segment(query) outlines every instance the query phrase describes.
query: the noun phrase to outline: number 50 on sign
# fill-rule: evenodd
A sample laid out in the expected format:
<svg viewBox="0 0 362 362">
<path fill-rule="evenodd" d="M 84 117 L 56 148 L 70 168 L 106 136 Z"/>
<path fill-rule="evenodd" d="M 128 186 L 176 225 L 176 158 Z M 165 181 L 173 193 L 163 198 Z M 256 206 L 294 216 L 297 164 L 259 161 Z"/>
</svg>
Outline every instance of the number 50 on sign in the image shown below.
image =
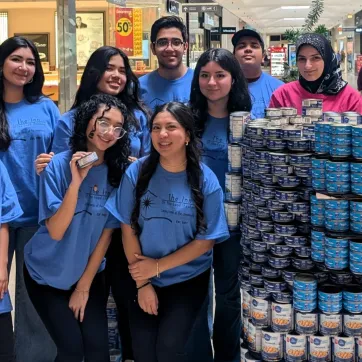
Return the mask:
<svg viewBox="0 0 362 362">
<path fill-rule="evenodd" d="M 117 22 L 116 26 L 116 30 L 119 35 L 122 36 L 129 36 L 132 32 L 133 28 L 132 27 L 132 22 L 127 18 L 120 18 Z"/>
</svg>

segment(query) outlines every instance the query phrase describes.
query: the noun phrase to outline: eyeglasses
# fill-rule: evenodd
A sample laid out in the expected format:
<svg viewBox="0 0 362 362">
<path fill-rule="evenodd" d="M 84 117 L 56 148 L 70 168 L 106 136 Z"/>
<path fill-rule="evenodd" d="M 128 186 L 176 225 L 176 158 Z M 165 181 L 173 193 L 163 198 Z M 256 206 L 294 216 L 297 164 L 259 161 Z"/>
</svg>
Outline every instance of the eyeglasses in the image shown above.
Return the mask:
<svg viewBox="0 0 362 362">
<path fill-rule="evenodd" d="M 160 38 L 153 43 L 159 51 L 160 50 L 165 50 L 171 43 L 171 47 L 175 50 L 178 50 L 185 44 L 181 39 L 177 38 L 173 38 L 170 40 L 166 38 Z"/>
<path fill-rule="evenodd" d="M 121 127 L 114 127 L 107 122 L 106 121 L 98 120 L 97 119 L 98 129 L 99 133 L 102 135 L 112 132 L 116 139 L 120 139 L 128 132 Z"/>
</svg>

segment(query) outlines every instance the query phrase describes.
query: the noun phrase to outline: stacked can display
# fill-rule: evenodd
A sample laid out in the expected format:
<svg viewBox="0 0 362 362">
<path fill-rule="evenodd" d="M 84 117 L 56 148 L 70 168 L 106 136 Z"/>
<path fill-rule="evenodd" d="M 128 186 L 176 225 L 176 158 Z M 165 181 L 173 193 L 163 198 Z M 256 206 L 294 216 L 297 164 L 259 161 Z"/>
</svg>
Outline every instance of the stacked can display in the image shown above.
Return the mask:
<svg viewBox="0 0 362 362">
<path fill-rule="evenodd" d="M 320 200 L 313 194 L 315 187 L 314 178 L 321 179 L 318 191 L 334 190 L 338 194 L 343 189 L 343 182 L 348 182 L 351 188 L 353 171 L 362 175 L 362 169 L 349 167 L 348 176 L 341 176 L 346 170 L 326 166 L 329 161 L 344 162 L 335 156 L 328 160 L 330 148 L 339 142 L 339 131 L 329 133 L 323 138 L 318 137 L 314 131 L 321 121 L 345 123 L 347 115 L 322 114 L 320 100 L 309 100 L 303 103 L 303 117 L 296 116 L 293 109 L 266 109 L 267 119 L 251 121 L 246 127 L 242 144 L 243 154 L 242 166 L 243 184 L 241 214 L 241 235 L 242 260 L 240 270 L 243 304 L 243 330 L 242 361 L 316 361 L 357 361 L 362 350 L 362 328 L 361 277 L 342 267 L 360 259 L 362 269 L 362 242 L 355 240 L 343 239 L 337 234 L 349 227 L 352 222 L 352 209 L 350 204 L 328 202 Z M 320 139 L 327 141 L 326 151 L 315 155 L 313 151 Z M 349 119 L 356 123 L 361 121 L 358 114 L 353 114 Z M 354 205 L 354 221 L 362 210 Z M 352 258 L 352 242 L 354 253 L 361 253 Z M 352 137 L 350 145 L 352 155 Z"/>
</svg>

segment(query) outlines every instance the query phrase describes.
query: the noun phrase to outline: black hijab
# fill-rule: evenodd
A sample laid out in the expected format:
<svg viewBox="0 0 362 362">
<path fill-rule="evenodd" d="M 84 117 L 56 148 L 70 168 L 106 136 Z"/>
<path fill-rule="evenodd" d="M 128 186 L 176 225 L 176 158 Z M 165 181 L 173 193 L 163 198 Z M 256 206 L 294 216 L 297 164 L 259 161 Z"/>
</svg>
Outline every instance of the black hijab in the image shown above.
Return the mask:
<svg viewBox="0 0 362 362">
<path fill-rule="evenodd" d="M 328 40 L 323 36 L 319 34 L 312 34 L 304 34 L 296 41 L 296 53 L 297 57 L 302 46 L 309 45 L 316 49 L 322 57 L 324 61 L 324 70 L 320 78 L 314 81 L 306 81 L 300 74 L 299 78 L 299 82 L 304 89 L 311 93 L 330 95 L 337 95 L 348 83 L 342 79 L 341 70 L 336 56 Z"/>
</svg>

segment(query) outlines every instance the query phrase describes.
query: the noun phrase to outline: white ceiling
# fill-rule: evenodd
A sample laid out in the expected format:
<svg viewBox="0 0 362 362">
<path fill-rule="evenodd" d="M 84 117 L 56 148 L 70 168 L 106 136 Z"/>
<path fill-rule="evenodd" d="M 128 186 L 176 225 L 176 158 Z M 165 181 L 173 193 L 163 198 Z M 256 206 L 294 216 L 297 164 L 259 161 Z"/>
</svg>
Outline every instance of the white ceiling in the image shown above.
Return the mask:
<svg viewBox="0 0 362 362">
<path fill-rule="evenodd" d="M 296 28 L 300 27 L 304 24 L 304 20 L 284 20 L 284 18 L 305 18 L 310 9 L 291 9 L 285 10 L 280 8 L 283 6 L 311 6 L 311 0 L 220 0 L 217 2 L 242 19 L 251 26 L 257 29 L 259 32 L 269 34 L 279 34 L 292 27 Z M 324 0 L 324 11 L 319 21 L 319 24 L 325 24 L 329 29 L 341 23 L 346 19 L 348 14 L 355 14 L 362 9 L 362 0 Z"/>
</svg>

